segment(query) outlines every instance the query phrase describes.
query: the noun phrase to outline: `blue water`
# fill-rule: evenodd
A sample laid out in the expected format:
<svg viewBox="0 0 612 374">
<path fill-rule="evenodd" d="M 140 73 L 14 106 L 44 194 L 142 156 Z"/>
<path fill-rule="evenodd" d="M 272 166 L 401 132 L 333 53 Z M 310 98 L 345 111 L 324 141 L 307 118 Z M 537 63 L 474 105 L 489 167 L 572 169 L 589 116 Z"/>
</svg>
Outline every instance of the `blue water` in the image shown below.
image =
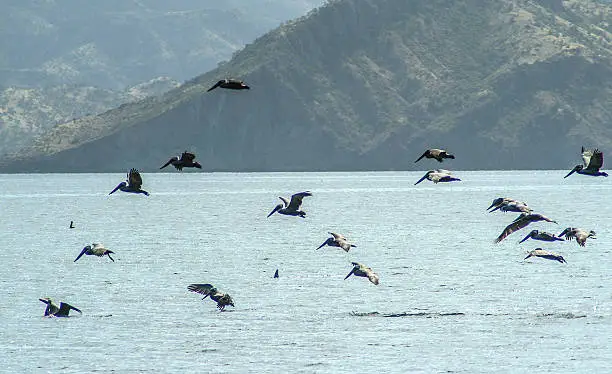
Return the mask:
<svg viewBox="0 0 612 374">
<path fill-rule="evenodd" d="M 0 175 L 0 282 L 1 286 L 0 371 L 65 373 L 102 372 L 166 372 L 271 373 L 378 372 L 383 373 L 482 372 L 609 372 L 612 359 L 612 205 L 612 179 L 575 176 L 563 180 L 564 171 L 541 172 L 456 172 L 463 182 L 435 185 L 427 181 L 413 187 L 423 173 L 280 173 L 262 174 L 188 173 L 144 174 L 144 187 L 151 197 L 121 193 L 107 195 L 125 174 L 36 175 Z M 492 242 L 516 215 L 484 211 L 494 198 L 502 195 L 525 201 L 534 209 L 560 223 L 536 223 L 496 245 Z M 534 227 L 557 233 L 569 225 L 598 232 L 584 249 L 573 242 L 547 243 L 519 240 Z M 303 201 L 307 219 L 277 215 L 265 218 L 282 196 L 309 189 L 315 195 Z M 186 290 L 189 283 L 211 283 L 232 296 L 237 307 L 218 312 L 214 303 Z M 38 299 L 45 296 L 68 302 L 84 311 L 73 318 L 43 318 L 44 305 Z M 358 246 L 347 253 L 336 248 L 314 249 L 328 237 L 327 231 L 341 232 Z M 350 261 L 365 263 L 381 276 L 377 287 L 364 278 L 342 279 L 351 269 Z M 88 255 L 73 263 L 83 246 L 99 241 L 115 252 L 116 262 Z M 526 252 L 538 246 L 563 254 L 568 264 L 536 258 L 523 261 Z M 280 279 L 271 278 L 278 267 Z M 77 228 L 67 229 L 72 219 Z"/>
</svg>

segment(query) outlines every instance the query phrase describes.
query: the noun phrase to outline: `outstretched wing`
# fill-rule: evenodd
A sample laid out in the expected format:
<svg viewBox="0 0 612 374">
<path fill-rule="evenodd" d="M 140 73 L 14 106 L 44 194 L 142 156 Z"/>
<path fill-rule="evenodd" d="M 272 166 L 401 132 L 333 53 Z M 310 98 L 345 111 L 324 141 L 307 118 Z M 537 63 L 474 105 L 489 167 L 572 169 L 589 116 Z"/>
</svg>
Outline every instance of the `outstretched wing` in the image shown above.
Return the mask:
<svg viewBox="0 0 612 374">
<path fill-rule="evenodd" d="M 313 196 L 311 195 L 313 194 L 308 191 L 304 191 L 304 192 L 297 193 L 293 195 L 292 194 L 291 200 L 287 208 L 290 210 L 299 210 L 300 207 L 302 203 L 303 198 L 309 196 Z"/>
<path fill-rule="evenodd" d="M 597 149 L 595 149 L 592 153 L 588 164 L 584 164 L 586 165 L 586 169 L 595 171 L 599 171 L 599 170 L 603 165 L 603 153 Z"/>
<path fill-rule="evenodd" d="M 71 309 L 76 311 L 82 314 L 81 310 L 75 307 L 63 302 L 60 302 L 60 306 L 59 310 L 56 314 L 60 315 L 61 316 L 68 316 Z"/>
<path fill-rule="evenodd" d="M 142 184 L 142 178 L 138 170 L 133 168 L 129 171 L 128 178 L 128 183 L 130 187 L 138 190 L 141 188 Z"/>
<path fill-rule="evenodd" d="M 217 83 L 207 90 L 207 92 L 211 91 L 216 88 L 218 87 L 225 82 L 225 80 L 221 80 L 217 82 Z"/>
<path fill-rule="evenodd" d="M 192 163 L 196 156 L 194 154 L 186 151 L 182 153 L 181 157 L 181 161 L 187 162 L 188 163 Z"/>
<path fill-rule="evenodd" d="M 499 243 L 500 242 L 508 236 L 516 231 L 517 231 L 529 225 L 532 222 L 529 220 L 523 219 L 522 215 L 519 218 L 505 228 L 504 230 L 495 241 L 495 243 Z"/>
<path fill-rule="evenodd" d="M 188 290 L 192 292 L 198 293 L 204 295 L 204 297 L 206 297 L 217 292 L 216 288 L 213 285 L 209 284 L 191 284 L 188 286 Z"/>
</svg>

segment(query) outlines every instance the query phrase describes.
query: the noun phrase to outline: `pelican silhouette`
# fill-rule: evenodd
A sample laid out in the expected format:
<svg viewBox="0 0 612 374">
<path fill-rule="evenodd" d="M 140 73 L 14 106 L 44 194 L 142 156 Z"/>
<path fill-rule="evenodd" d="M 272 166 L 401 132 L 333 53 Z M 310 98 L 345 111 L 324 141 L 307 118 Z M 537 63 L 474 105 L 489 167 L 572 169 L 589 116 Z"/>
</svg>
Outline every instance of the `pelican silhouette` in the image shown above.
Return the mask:
<svg viewBox="0 0 612 374">
<path fill-rule="evenodd" d="M 213 301 L 217 302 L 217 307 L 220 311 L 224 310 L 226 306 L 230 305 L 234 307 L 233 301 L 229 294 L 220 292 L 211 284 L 191 284 L 188 286 L 188 290 L 197 293 L 205 295 L 202 299 L 203 300 L 210 296 Z"/>
<path fill-rule="evenodd" d="M 279 273 L 277 268 L 274 274 L 273 278 L 279 278 Z"/>
<path fill-rule="evenodd" d="M 113 189 L 109 194 L 110 195 L 119 190 L 124 192 L 142 194 L 149 196 L 148 192 L 141 189 L 142 183 L 142 178 L 139 173 L 137 169 L 132 168 L 127 175 L 127 182 L 122 182 Z"/>
<path fill-rule="evenodd" d="M 427 172 L 424 176 L 417 181 L 414 185 L 417 185 L 426 179 L 430 180 L 436 184 L 440 182 L 447 182 L 460 181 L 460 179 L 452 176 L 450 171 L 442 169 L 434 169 L 436 170 L 431 170 Z"/>
<path fill-rule="evenodd" d="M 99 257 L 103 257 L 104 255 L 108 256 L 114 263 L 114 259 L 109 255 L 114 252 L 104 247 L 103 244 L 97 243 L 93 243 L 93 247 L 89 245 L 83 248 L 79 255 L 77 257 L 74 261 L 75 262 L 80 259 L 83 255 L 94 255 Z"/>
<path fill-rule="evenodd" d="M 605 172 L 601 172 L 600 170 L 603 165 L 604 160 L 602 152 L 597 149 L 591 150 L 585 150 L 583 145 L 581 152 L 583 163 L 575 166 L 564 178 L 567 178 L 575 172 L 579 174 L 593 176 L 602 176 L 606 177 L 609 175 Z"/>
<path fill-rule="evenodd" d="M 353 268 L 349 274 L 344 278 L 345 280 L 352 274 L 356 276 L 363 277 L 367 277 L 373 284 L 378 285 L 379 283 L 379 276 L 371 270 L 372 269 L 362 264 L 356 262 L 352 262 Z"/>
<path fill-rule="evenodd" d="M 224 88 L 226 89 L 239 90 L 250 89 L 250 87 L 243 82 L 244 81 L 233 79 L 222 79 L 217 82 L 217 83 L 207 90 L 207 92 L 209 92 L 218 87 Z"/>
<path fill-rule="evenodd" d="M 564 239 L 560 237 L 558 237 L 553 234 L 546 232 L 541 232 L 537 230 L 532 230 L 529 234 L 522 239 L 519 243 L 521 243 L 525 241 L 530 238 L 536 240 L 551 242 L 554 241 L 564 241 Z"/>
<path fill-rule="evenodd" d="M 69 228 L 71 229 L 75 228 L 73 221 L 70 221 L 70 225 Z"/>
<path fill-rule="evenodd" d="M 334 247 L 338 247 L 343 249 L 344 251 L 348 252 L 352 247 L 356 247 L 357 246 L 347 242 L 347 240 L 343 235 L 334 233 L 332 232 L 328 232 L 333 236 L 329 238 L 326 241 L 318 247 L 317 250 L 321 248 L 326 245 Z"/>
<path fill-rule="evenodd" d="M 415 162 L 415 163 L 419 161 L 423 158 L 436 159 L 437 161 L 441 163 L 444 159 L 448 158 L 449 159 L 455 159 L 455 156 L 451 154 L 447 153 L 447 151 L 440 149 L 427 149 Z"/>
<path fill-rule="evenodd" d="M 508 225 L 494 242 L 499 243 L 509 235 L 527 226 L 531 223 L 540 221 L 544 221 L 558 223 L 551 219 L 540 214 L 534 213 L 522 213 L 519 217 L 515 219 L 512 223 Z"/>
<path fill-rule="evenodd" d="M 293 194 L 290 201 L 283 197 L 278 196 L 282 201 L 282 203 L 277 205 L 268 215 L 268 217 L 275 213 L 292 216 L 299 216 L 305 219 L 306 213 L 303 211 L 299 210 L 302 203 L 304 197 L 312 196 L 312 193 L 308 191 L 304 191 L 299 193 Z"/>
<path fill-rule="evenodd" d="M 82 314 L 81 310 L 64 302 L 60 302 L 60 305 L 58 306 L 49 298 L 39 298 L 40 301 L 46 304 L 46 308 L 44 314 L 44 316 L 64 317 L 68 317 L 70 310 L 74 310 Z"/>
<path fill-rule="evenodd" d="M 578 228 L 567 227 L 557 236 L 561 237 L 565 236 L 566 240 L 575 239 L 580 246 L 584 247 L 588 238 L 596 239 L 595 235 L 596 235 L 595 231 L 588 231 Z"/>
<path fill-rule="evenodd" d="M 546 259 L 553 260 L 563 263 L 566 263 L 565 259 L 560 255 L 546 250 L 544 250 L 541 248 L 537 248 L 534 250 L 530 251 L 525 259 L 525 260 L 531 257 L 538 257 Z"/>
<path fill-rule="evenodd" d="M 192 167 L 201 169 L 203 167 L 198 162 L 194 162 L 195 154 L 185 151 L 180 157 L 176 156 L 173 157 L 163 165 L 160 169 L 167 167 L 169 165 L 173 165 L 177 170 L 182 171 L 183 168 L 190 168 Z"/>
</svg>

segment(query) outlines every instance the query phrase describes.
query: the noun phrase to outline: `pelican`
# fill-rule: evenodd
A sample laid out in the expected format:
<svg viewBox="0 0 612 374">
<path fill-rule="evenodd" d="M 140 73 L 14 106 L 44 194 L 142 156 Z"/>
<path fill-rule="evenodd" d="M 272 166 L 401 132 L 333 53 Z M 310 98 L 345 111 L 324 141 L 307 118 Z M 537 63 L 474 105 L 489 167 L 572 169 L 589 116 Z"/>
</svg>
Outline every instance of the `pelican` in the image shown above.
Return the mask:
<svg viewBox="0 0 612 374">
<path fill-rule="evenodd" d="M 119 190 L 126 192 L 132 193 L 143 194 L 149 196 L 148 192 L 141 189 L 142 183 L 142 178 L 138 170 L 132 168 L 127 175 L 127 182 L 122 182 L 113 189 L 109 194 L 110 195 Z"/>
<path fill-rule="evenodd" d="M 299 216 L 305 219 L 306 212 L 299 210 L 302 203 L 303 198 L 308 196 L 312 196 L 312 193 L 308 191 L 293 194 L 290 201 L 283 197 L 279 197 L 283 203 L 279 204 L 269 213 L 267 217 L 269 217 L 273 214 L 277 212 L 280 214 L 292 216 Z"/>
<path fill-rule="evenodd" d="M 250 87 L 243 82 L 244 81 L 233 79 L 222 79 L 217 82 L 217 83 L 207 90 L 207 92 L 209 92 L 218 87 L 224 88 L 227 89 L 237 90 L 250 89 Z"/>
<path fill-rule="evenodd" d="M 564 241 L 564 239 L 553 234 L 546 232 L 541 232 L 537 230 L 532 230 L 529 234 L 522 239 L 519 243 L 521 243 L 525 241 L 530 238 L 536 240 L 551 242 L 554 241 Z"/>
<path fill-rule="evenodd" d="M 528 214 L 534 211 L 528 207 L 526 203 L 513 200 L 509 200 L 511 201 L 506 201 L 502 202 L 489 211 L 489 213 L 499 210 L 503 212 L 509 212 L 509 211 L 513 212 L 526 213 Z"/>
<path fill-rule="evenodd" d="M 228 304 L 234 307 L 233 301 L 229 294 L 220 292 L 213 286 L 210 284 L 192 284 L 188 286 L 188 290 L 197 293 L 205 295 L 202 300 L 209 296 L 213 301 L 217 302 L 217 308 L 222 312 Z"/>
<path fill-rule="evenodd" d="M 460 179 L 452 176 L 450 171 L 442 169 L 434 169 L 436 170 L 431 170 L 426 173 L 422 178 L 417 181 L 414 185 L 418 184 L 424 180 L 427 179 L 435 183 L 444 182 L 460 181 Z"/>
<path fill-rule="evenodd" d="M 75 262 L 80 259 L 83 255 L 94 255 L 99 257 L 103 257 L 104 255 L 108 256 L 114 263 L 114 259 L 109 255 L 114 252 L 104 247 L 103 244 L 98 243 L 94 243 L 93 246 L 88 245 L 82 249 L 80 253 L 74 261 Z"/>
<path fill-rule="evenodd" d="M 326 245 L 334 247 L 338 247 L 343 249 L 344 251 L 348 252 L 352 247 L 356 247 L 357 246 L 347 242 L 347 240 L 343 235 L 330 232 L 328 233 L 332 235 L 332 237 L 328 238 L 325 242 L 318 247 L 317 250 L 321 248 Z"/>
<path fill-rule="evenodd" d="M 530 251 L 525 259 L 525 260 L 531 257 L 539 257 L 551 260 L 555 260 L 560 262 L 562 263 L 566 263 L 565 259 L 560 255 L 549 251 L 544 250 L 541 248 L 537 248 L 534 250 Z"/>
<path fill-rule="evenodd" d="M 71 229 L 75 228 L 73 221 L 71 221 L 70 224 L 69 228 Z"/>
<path fill-rule="evenodd" d="M 564 230 L 558 235 L 560 237 L 565 236 L 566 240 L 575 239 L 580 246 L 584 247 L 588 238 L 596 239 L 595 235 L 596 235 L 595 231 L 588 231 L 578 228 L 569 227 Z"/>
<path fill-rule="evenodd" d="M 194 162 L 195 154 L 186 151 L 180 156 L 175 156 L 165 163 L 160 169 L 167 167 L 169 165 L 173 165 L 177 170 L 182 171 L 183 168 L 188 168 L 193 167 L 201 169 L 203 167 L 198 162 Z"/>
<path fill-rule="evenodd" d="M 540 214 L 534 213 L 522 213 L 522 214 L 504 229 L 504 230 L 495 241 L 495 243 L 499 243 L 509 235 L 527 226 L 531 223 L 541 221 L 545 221 L 549 222 L 558 223 L 551 219 Z"/>
<path fill-rule="evenodd" d="M 423 157 L 436 159 L 437 161 L 441 163 L 446 158 L 451 159 L 455 159 L 455 156 L 451 154 L 447 153 L 447 151 L 440 149 L 429 149 L 423 153 L 415 162 L 415 163 L 421 160 Z"/>
<path fill-rule="evenodd" d="M 593 176 L 602 176 L 606 177 L 609 175 L 605 172 L 601 172 L 600 169 L 603 165 L 604 160 L 602 152 L 597 149 L 591 150 L 585 150 L 583 145 L 581 153 L 583 161 L 583 164 L 576 165 L 564 178 L 568 177 L 575 172 L 579 174 Z"/>
<path fill-rule="evenodd" d="M 64 302 L 60 302 L 59 308 L 50 298 L 41 298 L 39 300 L 47 305 L 44 314 L 44 316 L 64 317 L 68 317 L 70 310 L 74 310 L 81 314 L 82 314 L 81 310 Z"/>
<path fill-rule="evenodd" d="M 373 284 L 378 285 L 379 283 L 379 276 L 371 270 L 372 269 L 362 264 L 356 262 L 352 262 L 353 268 L 349 274 L 344 278 L 346 280 L 349 276 L 353 274 L 360 277 L 367 277 Z"/>
</svg>

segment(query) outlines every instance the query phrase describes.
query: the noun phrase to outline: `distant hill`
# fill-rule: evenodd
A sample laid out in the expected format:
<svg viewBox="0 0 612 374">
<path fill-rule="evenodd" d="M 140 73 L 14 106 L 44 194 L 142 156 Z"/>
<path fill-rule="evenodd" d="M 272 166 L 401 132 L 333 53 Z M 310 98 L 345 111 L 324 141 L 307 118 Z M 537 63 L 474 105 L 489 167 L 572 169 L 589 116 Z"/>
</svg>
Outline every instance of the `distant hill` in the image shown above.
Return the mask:
<svg viewBox="0 0 612 374">
<path fill-rule="evenodd" d="M 210 170 L 337 170 L 418 169 L 439 167 L 430 160 L 415 165 L 413 161 L 428 147 L 443 147 L 456 154 L 458 159 L 441 164 L 450 169 L 529 168 L 564 168 L 575 165 L 581 145 L 596 146 L 605 151 L 612 150 L 612 38 L 610 5 L 595 1 L 459 0 L 337 0 L 294 22 L 290 22 L 265 35 L 234 55 L 232 60 L 162 96 L 119 108 L 101 115 L 58 126 L 2 170 L 13 171 L 123 171 L 133 166 L 152 172 L 169 156 L 186 149 L 196 152 L 201 163 Z M 252 87 L 251 91 L 234 92 L 218 89 L 207 94 L 205 90 L 222 76 L 243 77 Z"/>
</svg>

